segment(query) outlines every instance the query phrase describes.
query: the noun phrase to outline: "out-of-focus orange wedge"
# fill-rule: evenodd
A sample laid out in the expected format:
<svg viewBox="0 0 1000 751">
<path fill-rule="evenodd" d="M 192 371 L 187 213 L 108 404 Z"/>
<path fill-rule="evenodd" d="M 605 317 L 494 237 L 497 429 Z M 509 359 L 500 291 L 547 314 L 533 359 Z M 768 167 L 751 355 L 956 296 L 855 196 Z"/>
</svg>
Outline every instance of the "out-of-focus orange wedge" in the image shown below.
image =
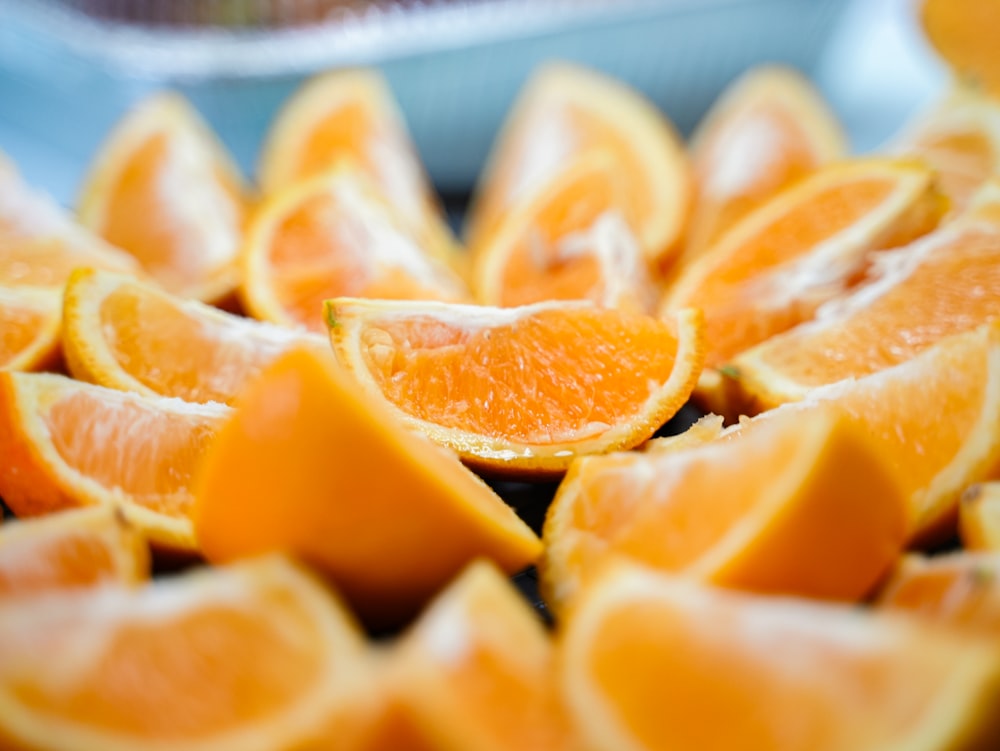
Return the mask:
<svg viewBox="0 0 1000 751">
<path fill-rule="evenodd" d="M 331 72 L 314 79 L 301 88 L 276 116 L 263 148 L 258 171 L 262 188 L 267 195 L 276 195 L 297 182 L 323 173 L 346 157 L 357 163 L 376 185 L 378 191 L 398 212 L 420 244 L 443 260 L 454 260 L 455 241 L 443 219 L 434 193 L 425 175 L 402 115 L 385 80 L 374 70 L 349 69 Z"/>
<path fill-rule="evenodd" d="M 309 346 L 328 352 L 328 345 L 322 336 L 237 317 L 192 300 L 183 300 L 129 277 L 81 269 L 73 274 L 66 289 L 63 314 L 63 350 L 69 369 L 76 378 L 106 386 L 147 395 L 175 396 L 193 402 L 230 402 L 263 367 L 293 346 Z"/>
<path fill-rule="evenodd" d="M 678 263 L 685 266 L 740 219 L 780 191 L 824 164 L 845 156 L 845 139 L 839 124 L 819 94 L 805 78 L 792 69 L 779 66 L 760 66 L 743 75 L 722 93 L 693 135 L 690 143 L 691 159 L 696 188 L 694 209 L 687 229 L 684 254 Z"/>
<path fill-rule="evenodd" d="M 925 33 L 931 43 L 961 80 L 983 88 L 995 96 L 1000 95 L 1000 58 L 997 54 L 995 30 L 1000 27 L 1000 4 L 993 0 L 922 0 L 921 21 Z"/>
<path fill-rule="evenodd" d="M 870 250 L 901 244 L 929 230 L 939 217 L 940 201 L 933 189 L 933 172 L 917 163 L 872 159 L 830 165 L 797 183 L 745 217 L 678 277 L 663 302 L 664 313 L 692 306 L 702 308 L 706 316 L 707 367 L 719 367 L 735 355 L 810 318 L 821 304 L 844 291 L 852 277 L 863 270 Z"/>
<path fill-rule="evenodd" d="M 537 193 L 528 193 L 526 199 L 513 208 L 476 252 L 474 264 L 475 293 L 482 304 L 509 307 L 553 300 L 588 299 L 605 306 L 649 313 L 655 302 L 655 290 L 624 199 L 625 189 L 612 153 L 597 150 L 584 154 Z"/>
<path fill-rule="evenodd" d="M 462 280 L 444 262 L 424 251 L 415 235 L 392 208 L 376 195 L 364 174 L 343 163 L 338 168 L 281 192 L 256 214 L 249 227 L 242 257 L 243 279 L 241 295 L 245 308 L 258 319 L 325 332 L 323 302 L 331 297 L 348 296 L 400 299 L 468 300 L 469 294 Z"/>
<path fill-rule="evenodd" d="M 107 506 L 94 508 L 53 514 L 42 518 L 19 521 L 4 525 L 0 532 L 0 601 L 7 597 L 38 594 L 42 592 L 89 587 L 107 583 L 135 584 L 149 577 L 149 554 L 146 541 L 115 507 Z"/>
<path fill-rule="evenodd" d="M 1000 482 L 995 481 L 975 484 L 969 487 L 962 496 L 959 513 L 959 529 L 963 544 L 968 548 L 974 550 L 987 550 L 1000 552 Z"/>
<path fill-rule="evenodd" d="M 906 618 L 884 614 L 872 615 L 837 606 L 752 596 L 704 588 L 633 566 L 620 565 L 607 569 L 575 605 L 559 639 L 560 678 L 573 717 L 593 751 L 665 751 L 670 748 L 709 751 L 848 751 L 902 749 L 909 751 L 972 751 L 991 748 L 1000 732 L 1000 649 L 995 641 L 956 635 Z"/>
<path fill-rule="evenodd" d="M 730 383 L 726 386 L 755 411 L 805 397 L 812 388 L 850 378 L 864 376 L 904 361 L 946 337 L 975 328 L 1000 316 L 1000 181 L 991 181 L 980 192 L 973 206 L 960 217 L 906 247 L 874 255 L 872 268 L 864 282 L 848 294 L 819 309 L 814 320 L 774 337 L 740 355 L 721 370 Z"/>
<path fill-rule="evenodd" d="M 931 557 L 912 555 L 904 557 L 880 594 L 877 602 L 880 607 L 904 611 L 944 625 L 974 630 L 995 638 L 1000 634 L 1000 554 L 959 552 Z"/>
<path fill-rule="evenodd" d="M 356 693 L 368 682 L 363 640 L 355 624 L 327 589 L 298 567 L 277 556 L 223 569 L 200 571 L 138 589 L 112 587 L 0 604 L 0 741 L 5 749 L 71 751 L 178 748 L 206 751 L 286 751 L 342 747 L 358 726 Z"/>
<path fill-rule="evenodd" d="M 560 475 L 576 456 L 633 447 L 646 440 L 685 403 L 701 371 L 704 343 L 701 317 L 697 311 L 681 311 L 672 323 L 583 303 L 555 302 L 506 309 L 441 303 L 374 301 L 344 298 L 326 303 L 333 351 L 369 394 L 385 402 L 405 423 L 458 452 L 464 462 L 488 472 L 512 475 Z"/>
<path fill-rule="evenodd" d="M 566 63 L 551 63 L 538 69 L 522 92 L 498 138 L 476 190 L 476 195 L 467 218 L 466 239 L 474 249 L 488 240 L 506 215 L 518 204 L 543 187 L 586 151 L 603 150 L 613 155 L 623 182 L 625 212 L 632 219 L 641 247 L 649 260 L 663 260 L 676 248 L 688 212 L 691 190 L 689 170 L 682 145 L 671 123 L 650 102 L 623 83 L 586 68 Z"/>
<path fill-rule="evenodd" d="M 151 398 L 85 384 L 58 375 L 0 373 L 0 490 L 0 497 L 19 516 L 32 516 L 83 506 L 118 506 L 127 521 L 158 547 L 188 551 L 195 547 L 189 518 L 194 468 L 229 410 L 219 405 L 193 405 L 177 399 Z"/>
<path fill-rule="evenodd" d="M 510 574 L 532 563 L 540 553 L 540 540 L 488 486 L 466 469 L 451 452 L 406 429 L 383 403 L 366 393 L 333 362 L 333 357 L 295 349 L 279 359 L 250 385 L 231 420 L 223 427 L 204 459 L 197 491 L 195 526 L 199 544 L 209 561 L 221 562 L 273 550 L 291 550 L 327 573 L 369 623 L 396 623 L 412 614 L 471 560 L 480 556 L 491 558 Z"/>
<path fill-rule="evenodd" d="M 247 188 L 223 146 L 181 95 L 163 93 L 140 102 L 112 131 L 91 166 L 80 195 L 79 216 L 82 223 L 117 247 L 135 256 L 145 270 L 170 292 L 211 302 L 223 302 L 235 289 L 238 274 L 236 262 L 249 201 Z"/>
<path fill-rule="evenodd" d="M 658 569 L 725 586 L 758 591 L 847 600 L 861 598 L 884 574 L 901 551 L 907 526 L 905 498 L 885 456 L 860 428 L 829 409 L 805 414 L 790 414 L 740 426 L 707 443 L 671 450 L 624 453 L 579 459 L 560 486 L 545 521 L 542 578 L 547 601 L 558 609 L 583 586 L 593 571 L 611 555 L 622 555 Z"/>
<path fill-rule="evenodd" d="M 60 325 L 62 301 L 58 292 L 51 290 L 0 286 L 0 368 L 7 370 L 42 370 L 57 363 L 60 358 Z"/>
</svg>

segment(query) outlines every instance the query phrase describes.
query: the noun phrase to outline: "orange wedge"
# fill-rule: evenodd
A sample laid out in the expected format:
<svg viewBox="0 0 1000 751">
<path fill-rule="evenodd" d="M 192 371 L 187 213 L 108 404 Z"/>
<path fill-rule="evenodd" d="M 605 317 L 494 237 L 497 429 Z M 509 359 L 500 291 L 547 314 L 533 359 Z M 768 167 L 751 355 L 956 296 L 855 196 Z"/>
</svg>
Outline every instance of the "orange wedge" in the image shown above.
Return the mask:
<svg viewBox="0 0 1000 751">
<path fill-rule="evenodd" d="M 366 394 L 326 356 L 306 350 L 292 350 L 272 365 L 248 388 L 233 418 L 225 425 L 204 460 L 197 491 L 195 526 L 199 543 L 208 560 L 220 562 L 273 550 L 292 550 L 328 574 L 367 621 L 381 625 L 404 620 L 476 556 L 492 558 L 510 574 L 532 563 L 540 553 L 539 539 L 489 487 L 461 465 L 452 454 L 404 428 L 386 405 Z"/>
<path fill-rule="evenodd" d="M 0 477 L 0 496 L 16 515 L 26 517 L 82 506 L 119 506 L 126 520 L 158 547 L 188 551 L 195 549 L 189 514 L 195 465 L 229 410 L 219 405 L 193 405 L 177 399 L 151 398 L 85 384 L 58 375 L 0 373 Z"/>
<path fill-rule="evenodd" d="M 546 303 L 507 309 L 441 303 L 397 302 L 338 299 L 326 303 L 331 341 L 338 360 L 351 371 L 368 394 L 385 402 L 405 423 L 458 452 L 465 463 L 488 472 L 542 476 L 562 474 L 575 456 L 632 447 L 646 440 L 685 403 L 699 375 L 704 342 L 699 312 L 682 311 L 671 325 L 649 317 L 578 303 Z"/>
<path fill-rule="evenodd" d="M 292 346 L 309 346 L 328 352 L 328 346 L 323 337 L 241 318 L 194 301 L 177 298 L 146 284 L 124 276 L 82 269 L 72 275 L 66 289 L 63 316 L 63 350 L 71 373 L 78 379 L 146 395 L 174 396 L 193 402 L 215 401 L 229 403 L 262 368 Z"/>
<path fill-rule="evenodd" d="M 900 749 L 905 751 L 974 750 L 992 748 L 1000 730 L 1000 650 L 995 641 L 956 635 L 912 620 L 885 614 L 872 615 L 833 605 L 757 597 L 705 588 L 634 566 L 610 567 L 577 602 L 559 640 L 560 680 L 573 717 L 593 751 L 660 751 L 668 749 L 697 749 L 701 751 L 848 751 Z"/>
<path fill-rule="evenodd" d="M 351 159 L 372 179 L 378 191 L 396 210 L 420 245 L 445 260 L 453 260 L 455 241 L 443 219 L 438 204 L 411 140 L 404 119 L 384 78 L 374 70 L 348 69 L 327 73 L 308 82 L 287 102 L 274 120 L 262 151 L 258 171 L 262 188 L 267 195 L 278 194 L 296 182 L 321 174 L 345 158 Z"/>
<path fill-rule="evenodd" d="M 557 692 L 553 645 L 539 618 L 499 570 L 484 561 L 473 564 L 438 596 L 388 656 L 391 693 L 401 716 L 428 748 L 444 751 L 509 751 L 513 749 L 542 749 L 549 751 L 575 748 L 569 723 Z"/>
<path fill-rule="evenodd" d="M 102 237 L 136 257 L 144 269 L 170 292 L 211 302 L 221 302 L 234 291 L 237 281 L 237 257 L 248 204 L 248 192 L 237 169 L 218 140 L 185 99 L 176 94 L 158 94 L 139 103 L 113 130 L 92 164 L 81 193 L 79 215 L 81 222 Z"/>
<path fill-rule="evenodd" d="M 1000 176 L 1000 101 L 967 88 L 956 88 L 941 103 L 909 125 L 891 147 L 895 152 L 919 157 L 936 170 L 939 187 L 957 209 L 963 209 L 988 178 Z"/>
<path fill-rule="evenodd" d="M 203 751 L 285 751 L 339 747 L 331 741 L 348 738 L 356 724 L 354 692 L 368 680 L 362 637 L 350 617 L 325 588 L 297 566 L 276 557 L 223 569 L 199 571 L 139 589 L 113 588 L 0 604 L 0 743 L 6 749 L 57 749 L 64 751 L 185 748 Z"/>
<path fill-rule="evenodd" d="M 993 95 L 1000 95 L 1000 58 L 997 54 L 995 31 L 1000 25 L 1000 5 L 994 0 L 922 0 L 921 21 L 926 36 L 952 69 L 962 80 L 981 87 Z"/>
<path fill-rule="evenodd" d="M 260 210 L 252 219 L 242 257 L 243 278 L 241 297 L 246 310 L 261 320 L 302 327 L 322 333 L 326 328 L 323 317 L 323 300 L 340 295 L 396 299 L 435 299 L 459 301 L 470 297 L 462 280 L 446 265 L 423 250 L 405 222 L 375 193 L 363 173 L 342 163 L 339 168 L 285 190 Z"/>
<path fill-rule="evenodd" d="M 718 367 L 743 350 L 810 318 L 821 304 L 844 290 L 852 277 L 862 271 L 870 250 L 902 243 L 927 231 L 937 219 L 940 202 L 933 190 L 933 172 L 915 163 L 880 160 L 865 160 L 829 166 L 802 180 L 750 214 L 730 230 L 680 275 L 663 302 L 664 313 L 692 306 L 703 308 L 706 318 L 707 366 Z"/>
<path fill-rule="evenodd" d="M 805 397 L 815 387 L 869 374 L 905 361 L 947 336 L 967 331 L 1000 316 L 1000 181 L 992 181 L 979 193 L 973 206 L 964 215 L 908 246 L 873 256 L 873 265 L 867 279 L 851 293 L 819 309 L 814 320 L 772 338 L 737 357 L 721 371 L 732 383 L 727 386 L 755 411 Z"/>
<path fill-rule="evenodd" d="M 694 208 L 687 230 L 684 253 L 678 264 L 683 267 L 752 210 L 760 206 L 777 193 L 821 166 L 846 155 L 845 137 L 836 119 L 810 82 L 793 69 L 780 66 L 759 66 L 742 75 L 722 93 L 696 130 L 690 142 L 691 160 L 696 186 Z"/>
<path fill-rule="evenodd" d="M 42 370 L 57 364 L 60 358 L 60 337 L 61 299 L 58 292 L 41 289 L 0 287 L 0 368 L 7 370 Z"/>
<path fill-rule="evenodd" d="M 670 121 L 648 101 L 625 84 L 588 69 L 566 63 L 551 63 L 539 68 L 525 87 L 501 131 L 476 190 L 476 194 L 467 219 L 466 237 L 471 247 L 477 248 L 491 237 L 504 217 L 517 205 L 568 167 L 579 155 L 594 149 L 612 154 L 622 179 L 624 207 L 647 258 L 662 261 L 675 249 L 687 215 L 691 190 L 689 172 L 683 147 Z"/>
<path fill-rule="evenodd" d="M 970 486 L 962 496 L 959 512 L 959 529 L 963 544 L 968 548 L 974 550 L 987 550 L 1000 552 L 1000 482 L 985 482 Z"/>
<path fill-rule="evenodd" d="M 611 555 L 622 555 L 655 568 L 727 587 L 835 599 L 855 600 L 867 593 L 892 564 L 902 548 L 907 522 L 905 499 L 884 455 L 861 429 L 831 409 L 804 414 L 790 414 L 734 428 L 715 440 L 685 448 L 582 458 L 574 465 L 560 486 L 545 518 L 542 581 L 548 603 L 560 609 L 599 565 Z"/>
<path fill-rule="evenodd" d="M 644 312 L 652 310 L 655 292 L 642 250 L 634 233 L 624 197 L 626 190 L 612 153 L 595 150 L 582 156 L 537 193 L 528 193 L 525 201 L 514 207 L 475 254 L 474 275 L 477 297 L 483 304 L 509 307 L 551 300 L 588 299 L 605 306 Z"/>
<path fill-rule="evenodd" d="M 0 532 L 0 601 L 9 596 L 37 594 L 41 592 L 89 587 L 106 583 L 135 584 L 149 577 L 149 553 L 145 540 L 115 507 L 103 506 L 77 511 L 70 511 L 4 525 Z"/>
<path fill-rule="evenodd" d="M 878 603 L 880 607 L 907 612 L 940 624 L 974 630 L 995 638 L 1000 632 L 1000 554 L 960 552 L 932 557 L 913 555 L 904 557 L 879 595 Z"/>
</svg>

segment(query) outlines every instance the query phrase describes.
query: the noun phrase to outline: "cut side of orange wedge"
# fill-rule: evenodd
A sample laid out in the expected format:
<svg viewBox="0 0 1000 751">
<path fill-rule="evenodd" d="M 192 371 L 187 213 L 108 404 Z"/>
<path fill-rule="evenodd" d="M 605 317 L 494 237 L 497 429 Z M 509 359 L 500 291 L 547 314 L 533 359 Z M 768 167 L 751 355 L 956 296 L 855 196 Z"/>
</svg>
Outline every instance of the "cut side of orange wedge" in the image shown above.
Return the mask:
<svg viewBox="0 0 1000 751">
<path fill-rule="evenodd" d="M 62 301 L 58 291 L 30 288 L 0 287 L 0 368 L 7 370 L 43 370 L 58 363 L 61 355 L 60 340 Z"/>
</svg>

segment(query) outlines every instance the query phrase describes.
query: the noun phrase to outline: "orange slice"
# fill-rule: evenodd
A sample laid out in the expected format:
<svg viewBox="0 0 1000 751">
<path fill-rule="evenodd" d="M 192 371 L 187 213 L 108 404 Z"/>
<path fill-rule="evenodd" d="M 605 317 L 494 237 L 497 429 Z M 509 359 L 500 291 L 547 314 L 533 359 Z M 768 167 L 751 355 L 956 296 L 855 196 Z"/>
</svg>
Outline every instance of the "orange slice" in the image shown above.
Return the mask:
<svg viewBox="0 0 1000 751">
<path fill-rule="evenodd" d="M 19 516 L 32 516 L 82 506 L 120 506 L 125 519 L 159 547 L 188 551 L 195 549 L 188 512 L 193 499 L 192 488 L 194 467 L 229 410 L 219 405 L 192 405 L 177 399 L 150 398 L 81 383 L 58 375 L 0 373 L 0 472 L 0 497 Z"/>
<path fill-rule="evenodd" d="M 0 287 L 0 368 L 7 370 L 42 370 L 57 364 L 60 358 L 60 334 L 61 300 L 58 292 L 41 289 Z"/>
<path fill-rule="evenodd" d="M 912 155 L 922 159 L 937 171 L 939 187 L 957 209 L 963 209 L 988 178 L 1000 176 L 1000 101 L 967 88 L 957 88 L 932 110 L 920 117 L 898 137 L 891 148 L 898 153 Z"/>
<path fill-rule="evenodd" d="M 760 206 L 777 193 L 821 166 L 846 155 L 845 138 L 840 126 L 824 101 L 807 79 L 793 69 L 781 66 L 760 66 L 744 74 L 724 91 L 693 134 L 690 144 L 691 159 L 696 187 L 694 208 L 687 230 L 684 255 L 677 262 L 683 267 L 752 210 Z"/>
<path fill-rule="evenodd" d="M 292 346 L 311 346 L 322 351 L 329 351 L 323 337 L 241 318 L 191 300 L 182 300 L 129 277 L 87 270 L 75 272 L 66 288 L 63 316 L 63 349 L 71 374 L 80 379 L 118 389 L 149 395 L 175 396 L 193 402 L 230 402 L 261 369 Z"/>
<path fill-rule="evenodd" d="M 993 95 L 1000 95 L 1000 59 L 997 54 L 994 32 L 1000 25 L 1000 6 L 993 0 L 923 0 L 921 12 L 921 22 L 928 39 L 958 76 L 967 82 L 981 86 Z"/>
<path fill-rule="evenodd" d="M 879 607 L 908 612 L 937 623 L 974 630 L 995 638 L 1000 631 L 1000 555 L 961 552 L 927 558 L 917 555 L 909 555 L 904 558 L 879 595 L 878 602 Z"/>
<path fill-rule="evenodd" d="M 981 191 L 973 207 L 958 219 L 906 247 L 875 255 L 869 277 L 851 293 L 819 309 L 814 320 L 774 337 L 735 358 L 721 373 L 732 381 L 730 387 L 757 410 L 805 397 L 812 388 L 850 378 L 864 376 L 909 359 L 943 338 L 972 329 L 1000 315 L 1000 181 L 992 181 Z"/>
<path fill-rule="evenodd" d="M 704 344 L 700 314 L 696 311 L 679 312 L 674 326 L 649 317 L 578 303 L 546 303 L 507 309 L 440 303 L 370 301 L 340 298 L 326 303 L 331 340 L 337 359 L 351 371 L 368 393 L 385 402 L 405 423 L 458 452 L 466 463 L 486 471 L 505 474 L 558 475 L 565 471 L 575 456 L 632 447 L 646 440 L 685 403 L 699 375 Z"/>
<path fill-rule="evenodd" d="M 864 431 L 831 410 L 787 415 L 738 427 L 705 444 L 671 450 L 615 454 L 578 460 L 560 486 L 545 518 L 542 581 L 547 601 L 559 609 L 576 592 L 600 563 L 612 555 L 622 555 L 658 569 L 729 587 L 834 599 L 854 600 L 866 594 L 893 563 L 902 548 L 907 522 L 905 499 L 884 455 Z"/>
<path fill-rule="evenodd" d="M 262 151 L 258 172 L 264 193 L 273 195 L 283 191 L 294 183 L 321 174 L 346 157 L 355 161 L 374 182 L 379 192 L 397 211 L 421 245 L 445 260 L 451 260 L 455 250 L 455 241 L 443 220 L 437 200 L 425 174 L 401 113 L 384 78 L 372 69 L 349 69 L 327 73 L 308 82 L 287 102 L 274 120 Z"/>
<path fill-rule="evenodd" d="M 474 563 L 431 604 L 388 657 L 391 692 L 404 719 L 428 747 L 442 751 L 509 751 L 513 749 L 543 749 L 550 751 L 575 748 L 570 727 L 556 687 L 554 650 L 550 638 L 537 616 L 497 568 L 485 562 Z"/>
<path fill-rule="evenodd" d="M 937 218 L 939 202 L 933 190 L 933 173 L 918 164 L 883 160 L 866 160 L 834 165 L 818 170 L 744 218 L 681 274 L 665 299 L 663 309 L 666 313 L 690 306 L 702 307 L 706 316 L 707 366 L 718 367 L 742 351 L 811 317 L 820 305 L 844 290 L 852 276 L 862 271 L 869 251 L 903 242 L 924 233 Z"/>
<path fill-rule="evenodd" d="M 668 749 L 767 751 L 857 751 L 864 749 L 923 751 L 989 749 L 1000 731 L 1000 717 L 995 710 L 1000 694 L 1000 652 L 995 641 L 960 636 L 900 617 L 872 615 L 833 605 L 757 597 L 700 587 L 633 566 L 610 567 L 585 593 L 566 622 L 560 642 L 561 683 L 573 716 L 594 751 L 648 751 Z"/>
<path fill-rule="evenodd" d="M 367 679 L 362 638 L 353 622 L 327 590 L 297 566 L 277 557 L 223 569 L 200 571 L 139 589 L 113 588 L 0 604 L 0 741 L 6 749 L 57 748 L 64 751 L 183 748 L 207 751 L 272 751 L 331 747 L 332 738 L 348 736 L 357 720 L 350 716 L 356 703 L 352 695 Z"/>
<path fill-rule="evenodd" d="M 644 312 L 652 310 L 655 292 L 642 250 L 626 216 L 623 179 L 610 152 L 594 151 L 582 156 L 538 193 L 528 193 L 525 201 L 514 207 L 477 251 L 474 272 L 477 297 L 483 304 L 509 307 L 551 300 L 588 299 L 605 306 Z"/>
<path fill-rule="evenodd" d="M 498 138 L 476 190 L 476 196 L 467 219 L 466 238 L 473 249 L 485 242 L 515 205 L 543 187 L 584 152 L 597 149 L 611 153 L 622 177 L 626 216 L 636 231 L 642 250 L 650 260 L 663 260 L 674 250 L 686 219 L 691 191 L 689 172 L 683 147 L 670 121 L 647 100 L 623 83 L 586 68 L 566 63 L 551 63 L 538 69 L 522 92 Z"/>
<path fill-rule="evenodd" d="M 0 530 L 0 601 L 9 596 L 36 594 L 41 592 L 89 587 L 106 583 L 135 584 L 149 577 L 149 552 L 145 541 L 116 508 L 105 506 L 77 511 L 71 511 L 5 525 Z"/>
<path fill-rule="evenodd" d="M 963 544 L 968 548 L 974 550 L 987 550 L 1000 552 L 1000 482 L 985 482 L 970 486 L 962 496 L 959 512 L 959 528 Z"/>
<path fill-rule="evenodd" d="M 364 392 L 326 356 L 306 350 L 293 350 L 274 363 L 248 388 L 233 418 L 225 425 L 204 460 L 197 491 L 195 523 L 199 544 L 209 561 L 226 561 L 271 550 L 291 550 L 329 574 L 367 621 L 377 624 L 394 623 L 408 616 L 476 556 L 490 557 L 510 574 L 532 563 L 540 553 L 539 539 L 489 487 L 461 465 L 453 455 L 405 428 L 384 404 Z"/>
<path fill-rule="evenodd" d="M 237 280 L 236 260 L 248 205 L 247 187 L 220 142 L 185 99 L 176 94 L 158 94 L 143 101 L 117 125 L 94 160 L 81 193 L 79 214 L 82 224 L 137 258 L 145 270 L 171 293 L 219 303 L 234 291 Z"/>
<path fill-rule="evenodd" d="M 374 193 L 363 173 L 343 164 L 338 168 L 282 192 L 256 214 L 249 228 L 242 258 L 243 276 L 241 295 L 245 307 L 255 318 L 324 332 L 323 301 L 331 297 L 352 296 L 398 299 L 437 299 L 459 301 L 469 298 L 463 281 L 446 265 L 423 250 L 404 222 Z"/>
</svg>

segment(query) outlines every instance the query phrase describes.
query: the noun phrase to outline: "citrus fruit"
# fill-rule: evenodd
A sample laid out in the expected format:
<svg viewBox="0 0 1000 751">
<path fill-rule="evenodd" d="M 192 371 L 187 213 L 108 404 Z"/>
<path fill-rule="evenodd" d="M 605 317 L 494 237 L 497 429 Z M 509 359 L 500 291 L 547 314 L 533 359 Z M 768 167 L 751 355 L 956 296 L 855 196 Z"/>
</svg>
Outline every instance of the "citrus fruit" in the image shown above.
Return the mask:
<svg viewBox="0 0 1000 751">
<path fill-rule="evenodd" d="M 41 592 L 88 587 L 106 583 L 135 584 L 147 578 L 149 573 L 149 554 L 145 540 L 115 507 L 102 506 L 9 523 L 0 528 L 0 600 L 15 595 L 33 595 Z"/>
<path fill-rule="evenodd" d="M 325 332 L 323 301 L 331 297 L 352 296 L 398 299 L 426 299 L 463 300 L 469 297 L 463 281 L 446 265 L 423 250 L 409 228 L 371 188 L 363 173 L 342 163 L 338 168 L 281 192 L 255 215 L 249 227 L 242 257 L 243 279 L 241 295 L 246 311 L 263 320 Z"/>
<path fill-rule="evenodd" d="M 436 198 L 426 177 L 402 115 L 384 78 L 373 69 L 346 69 L 327 73 L 308 82 L 286 103 L 273 122 L 262 151 L 258 172 L 263 191 L 269 195 L 278 194 L 296 182 L 322 173 L 344 158 L 352 159 L 374 182 L 378 191 L 397 211 L 421 246 L 445 260 L 453 259 L 455 241 L 442 218 Z"/>
<path fill-rule="evenodd" d="M 871 269 L 863 283 L 847 294 L 818 309 L 814 319 L 768 340 L 736 357 L 721 373 L 732 381 L 730 388 L 743 393 L 743 399 L 762 409 L 804 397 L 815 387 L 854 377 L 861 377 L 906 360 L 947 336 L 967 331 L 1000 316 L 1000 180 L 986 185 L 969 211 L 908 246 L 873 255 Z"/>
<path fill-rule="evenodd" d="M 491 563 L 478 562 L 471 565 L 436 598 L 388 655 L 391 692 L 403 716 L 430 747 L 442 751 L 508 751 L 512 749 L 545 749 L 549 751 L 576 748 L 556 687 L 554 651 L 551 640 L 539 618 L 508 580 Z"/>
<path fill-rule="evenodd" d="M 338 360 L 350 370 L 368 394 L 383 401 L 408 425 L 458 452 L 465 463 L 485 471 L 513 475 L 557 475 L 563 473 L 575 456 L 632 447 L 644 441 L 685 403 L 699 375 L 704 342 L 698 311 L 681 311 L 672 325 L 646 316 L 572 302 L 552 302 L 505 309 L 443 303 L 338 299 L 327 302 L 331 341 Z"/>
<path fill-rule="evenodd" d="M 870 250 L 899 244 L 925 232 L 936 219 L 940 202 L 933 190 L 933 172 L 915 163 L 873 159 L 835 164 L 819 170 L 790 187 L 737 223 L 678 277 L 664 299 L 663 310 L 668 312 L 691 306 L 702 307 L 706 317 L 707 367 L 718 367 L 742 351 L 811 317 L 819 305 L 844 290 L 853 276 L 862 271 Z"/>
<path fill-rule="evenodd" d="M 41 370 L 57 364 L 60 358 L 60 333 L 61 299 L 57 291 L 0 286 L 0 368 L 7 370 Z"/>
<path fill-rule="evenodd" d="M 276 556 L 223 569 L 202 570 L 136 589 L 114 587 L 0 604 L 0 741 L 6 749 L 56 749 L 63 751 L 185 748 L 209 751 L 237 749 L 267 751 L 330 747 L 330 738 L 347 736 L 355 724 L 352 692 L 366 681 L 363 640 L 352 620 L 327 590 L 299 567 Z"/>
<path fill-rule="evenodd" d="M 81 222 L 112 244 L 134 255 L 148 274 L 174 294 L 220 303 L 235 290 L 238 275 L 236 261 L 249 201 L 246 187 L 223 147 L 188 102 L 179 95 L 163 93 L 141 101 L 112 131 L 94 160 L 84 184 L 78 209 Z"/>
<path fill-rule="evenodd" d="M 311 346 L 328 352 L 328 346 L 323 337 L 238 317 L 194 301 L 178 298 L 142 282 L 124 276 L 81 269 L 73 274 L 66 288 L 63 315 L 63 351 L 71 373 L 77 378 L 110 387 L 150 395 L 174 396 L 193 402 L 231 402 L 260 369 L 292 346 Z"/>
<path fill-rule="evenodd" d="M 670 749 L 767 751 L 960 750 L 989 749 L 1000 731 L 1000 720 L 995 710 L 1000 690 L 1000 652 L 995 641 L 956 635 L 913 620 L 887 614 L 868 614 L 837 605 L 754 596 L 706 588 L 635 566 L 623 565 L 609 567 L 577 601 L 559 639 L 560 679 L 572 715 L 593 751 L 663 751 Z"/>
<path fill-rule="evenodd" d="M 691 163 L 696 186 L 693 212 L 687 228 L 684 253 L 678 262 L 682 267 L 712 244 L 741 218 L 780 191 L 818 168 L 845 155 L 845 137 L 833 114 L 807 79 L 793 69 L 774 64 L 753 68 L 732 83 L 718 98 L 693 135 L 690 142 Z"/>
<path fill-rule="evenodd" d="M 117 506 L 127 521 L 158 547 L 191 552 L 194 546 L 189 517 L 194 467 L 229 410 L 219 405 L 193 405 L 180 400 L 149 397 L 99 387 L 52 374 L 24 374 L 5 372 L 0 373 L 0 469 L 0 495 L 17 516 L 28 517 L 83 506 Z"/>
<path fill-rule="evenodd" d="M 292 350 L 272 364 L 252 383 L 205 456 L 197 487 L 195 529 L 201 550 L 210 561 L 221 562 L 273 550 L 291 550 L 328 574 L 368 622 L 379 625 L 396 623 L 412 614 L 471 560 L 479 556 L 492 558 L 510 574 L 532 563 L 540 553 L 540 540 L 485 483 L 462 466 L 454 455 L 406 429 L 388 407 L 365 392 L 327 356 L 307 350 Z"/>
<path fill-rule="evenodd" d="M 584 154 L 536 193 L 531 193 L 500 222 L 496 230 L 477 250 L 474 265 L 475 290 L 479 301 L 485 304 L 509 307 L 559 299 L 588 299 L 605 306 L 649 312 L 655 301 L 655 289 L 642 251 L 626 213 L 623 181 L 612 154 L 603 150 Z"/>
<path fill-rule="evenodd" d="M 522 91 L 498 137 L 479 182 L 467 219 L 466 237 L 470 246 L 475 249 L 490 237 L 502 219 L 512 208 L 551 180 L 581 154 L 596 149 L 612 153 L 622 178 L 623 207 L 649 260 L 664 260 L 675 248 L 687 215 L 691 191 L 689 170 L 682 145 L 671 123 L 655 106 L 625 84 L 583 67 L 559 62 L 539 67 Z"/>
<path fill-rule="evenodd" d="M 975 550 L 983 550 L 1000 551 L 1000 482 L 983 482 L 970 486 L 962 496 L 959 511 L 959 528 L 962 541 L 967 548 Z"/>
<path fill-rule="evenodd" d="M 1000 95 L 1000 58 L 997 54 L 993 31 L 1000 26 L 1000 4 L 993 0 L 923 0 L 921 11 L 921 22 L 927 38 L 957 75 L 966 82 L 981 87 L 993 95 Z"/>
<path fill-rule="evenodd" d="M 833 599 L 858 599 L 871 589 L 894 561 L 902 547 L 907 525 L 906 502 L 887 459 L 861 428 L 829 409 L 783 415 L 734 427 L 711 441 L 673 450 L 622 453 L 578 459 L 562 483 L 548 511 L 544 528 L 545 554 L 541 565 L 543 590 L 549 603 L 560 609 L 607 557 L 619 554 L 658 569 L 728 587 Z"/>
</svg>

